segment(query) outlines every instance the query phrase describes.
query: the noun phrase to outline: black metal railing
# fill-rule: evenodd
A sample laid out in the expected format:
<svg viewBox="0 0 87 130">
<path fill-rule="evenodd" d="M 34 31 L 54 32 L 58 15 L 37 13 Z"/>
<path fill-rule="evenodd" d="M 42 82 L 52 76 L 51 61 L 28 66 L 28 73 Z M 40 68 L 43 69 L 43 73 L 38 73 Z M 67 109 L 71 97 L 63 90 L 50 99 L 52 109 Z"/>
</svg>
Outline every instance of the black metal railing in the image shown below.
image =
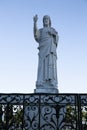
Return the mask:
<svg viewBox="0 0 87 130">
<path fill-rule="evenodd" d="M 87 130 L 87 94 L 0 94 L 0 130 Z"/>
</svg>

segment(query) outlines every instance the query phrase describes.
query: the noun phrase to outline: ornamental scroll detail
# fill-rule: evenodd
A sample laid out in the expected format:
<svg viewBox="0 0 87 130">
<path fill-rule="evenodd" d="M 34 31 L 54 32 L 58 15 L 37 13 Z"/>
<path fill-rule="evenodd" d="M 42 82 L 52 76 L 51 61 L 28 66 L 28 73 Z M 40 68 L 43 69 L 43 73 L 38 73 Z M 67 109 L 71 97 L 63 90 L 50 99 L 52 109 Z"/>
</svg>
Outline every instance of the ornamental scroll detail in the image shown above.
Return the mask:
<svg viewBox="0 0 87 130">
<path fill-rule="evenodd" d="M 74 96 L 60 95 L 50 94 L 52 95 L 44 94 L 43 95 L 27 96 L 25 96 L 25 103 L 24 107 L 25 105 L 24 112 L 24 118 L 25 130 L 50 130 L 48 129 L 53 130 L 65 130 L 67 128 L 74 130 L 76 130 L 76 123 L 77 117 L 74 119 L 71 121 L 70 119 L 70 123 L 68 119 L 72 117 L 71 116 L 74 112 L 74 115 L 77 111 L 76 107 L 75 106 L 75 101 L 76 101 Z M 66 110 L 69 110 L 70 108 L 70 106 L 72 106 L 70 111 L 70 113 Z M 74 120 L 74 126 L 73 124 L 73 120 Z"/>
<path fill-rule="evenodd" d="M 0 130 L 85 130 L 86 126 L 87 118 L 86 119 L 87 105 L 87 95 L 83 95 L 67 94 L 0 94 Z M 78 122 L 80 122 L 79 124 L 78 126 Z M 81 117 L 82 114 L 82 119 Z"/>
</svg>

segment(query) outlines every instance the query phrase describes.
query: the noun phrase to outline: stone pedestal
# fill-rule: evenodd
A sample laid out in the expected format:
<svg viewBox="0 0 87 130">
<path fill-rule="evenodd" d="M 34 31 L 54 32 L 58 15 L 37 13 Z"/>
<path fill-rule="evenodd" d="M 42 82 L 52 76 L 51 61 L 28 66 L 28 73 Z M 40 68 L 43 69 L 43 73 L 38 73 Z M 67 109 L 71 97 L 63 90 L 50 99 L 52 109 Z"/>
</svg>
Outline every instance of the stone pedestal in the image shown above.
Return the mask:
<svg viewBox="0 0 87 130">
<path fill-rule="evenodd" d="M 34 89 L 34 93 L 49 93 L 58 94 L 59 92 L 57 84 L 54 82 L 51 83 L 50 81 L 48 82 L 49 81 L 45 82 L 41 85 L 38 85 L 36 81 L 36 89 Z M 52 83 L 53 83 L 53 84 L 52 85 Z"/>
<path fill-rule="evenodd" d="M 34 89 L 34 93 L 51 93 L 55 94 L 59 93 L 58 89 L 53 87 L 47 87 L 49 88 L 45 87 L 36 87 L 38 88 Z"/>
</svg>

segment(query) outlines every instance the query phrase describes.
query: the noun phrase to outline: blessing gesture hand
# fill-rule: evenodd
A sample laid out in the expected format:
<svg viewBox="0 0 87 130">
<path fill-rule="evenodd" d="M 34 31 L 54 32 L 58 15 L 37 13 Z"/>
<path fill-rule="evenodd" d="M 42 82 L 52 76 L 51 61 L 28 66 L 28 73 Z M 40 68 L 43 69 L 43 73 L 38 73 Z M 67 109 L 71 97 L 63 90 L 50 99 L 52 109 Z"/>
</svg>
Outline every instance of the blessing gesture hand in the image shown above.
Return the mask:
<svg viewBox="0 0 87 130">
<path fill-rule="evenodd" d="M 36 23 L 38 19 L 38 15 L 36 15 L 33 17 L 33 21 Z"/>
</svg>

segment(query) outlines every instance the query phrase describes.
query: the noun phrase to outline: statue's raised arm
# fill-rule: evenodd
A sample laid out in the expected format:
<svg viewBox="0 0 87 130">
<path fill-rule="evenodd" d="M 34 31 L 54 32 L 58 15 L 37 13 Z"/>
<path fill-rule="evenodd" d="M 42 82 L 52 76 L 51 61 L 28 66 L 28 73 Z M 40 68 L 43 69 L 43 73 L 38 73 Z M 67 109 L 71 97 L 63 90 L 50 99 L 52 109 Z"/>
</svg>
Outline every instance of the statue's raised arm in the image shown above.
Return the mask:
<svg viewBox="0 0 87 130">
<path fill-rule="evenodd" d="M 34 37 L 36 41 L 38 41 L 39 35 L 39 31 L 37 27 L 37 25 L 38 15 L 36 15 L 33 17 L 34 25 Z"/>
</svg>

